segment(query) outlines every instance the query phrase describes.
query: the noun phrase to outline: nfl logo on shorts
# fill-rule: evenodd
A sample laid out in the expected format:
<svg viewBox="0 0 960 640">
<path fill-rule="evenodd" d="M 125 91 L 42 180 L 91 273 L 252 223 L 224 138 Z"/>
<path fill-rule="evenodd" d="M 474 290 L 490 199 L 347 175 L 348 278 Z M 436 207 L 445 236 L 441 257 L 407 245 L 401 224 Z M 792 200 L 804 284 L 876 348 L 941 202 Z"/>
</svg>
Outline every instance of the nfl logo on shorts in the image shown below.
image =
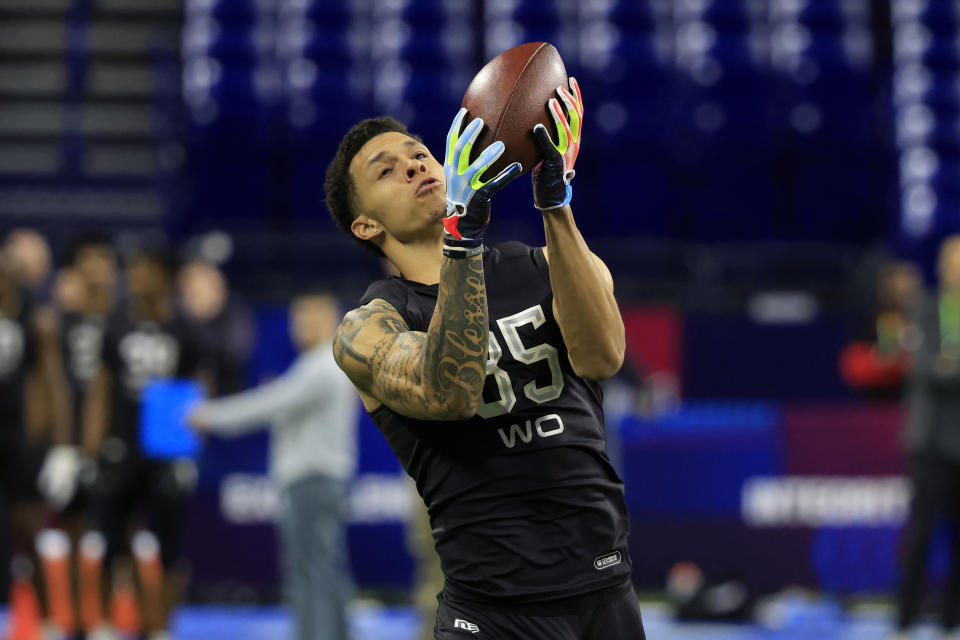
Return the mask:
<svg viewBox="0 0 960 640">
<path fill-rule="evenodd" d="M 478 633 L 479 629 L 477 625 L 462 619 L 457 618 L 454 622 L 454 628 L 461 629 L 469 631 L 472 633 Z"/>
<path fill-rule="evenodd" d="M 594 566 L 597 570 L 601 570 L 620 564 L 622 558 L 619 551 L 614 551 L 610 553 L 599 557 L 594 560 Z"/>
</svg>

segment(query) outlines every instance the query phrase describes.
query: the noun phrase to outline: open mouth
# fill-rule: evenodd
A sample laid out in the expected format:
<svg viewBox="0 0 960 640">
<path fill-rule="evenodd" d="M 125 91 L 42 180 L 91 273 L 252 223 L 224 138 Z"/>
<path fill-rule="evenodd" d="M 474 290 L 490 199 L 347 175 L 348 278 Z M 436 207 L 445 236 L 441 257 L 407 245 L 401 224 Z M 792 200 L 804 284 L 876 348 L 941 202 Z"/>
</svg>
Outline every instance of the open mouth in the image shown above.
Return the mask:
<svg viewBox="0 0 960 640">
<path fill-rule="evenodd" d="M 437 178 L 430 177 L 424 180 L 420 183 L 416 191 L 415 195 L 419 196 L 438 186 L 442 184 Z"/>
</svg>

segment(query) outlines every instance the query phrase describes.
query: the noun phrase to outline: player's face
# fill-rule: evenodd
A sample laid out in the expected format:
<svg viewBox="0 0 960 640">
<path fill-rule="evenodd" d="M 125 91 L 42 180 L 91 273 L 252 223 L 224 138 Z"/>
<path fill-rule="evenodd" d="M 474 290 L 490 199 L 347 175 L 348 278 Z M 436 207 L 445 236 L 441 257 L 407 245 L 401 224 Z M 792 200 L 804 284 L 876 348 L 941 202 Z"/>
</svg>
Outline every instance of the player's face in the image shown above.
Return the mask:
<svg viewBox="0 0 960 640">
<path fill-rule="evenodd" d="M 117 276 L 117 264 L 116 257 L 111 248 L 104 246 L 88 246 L 79 251 L 75 262 L 75 266 L 80 275 L 91 285 L 105 287 L 113 286 Z"/>
<path fill-rule="evenodd" d="M 167 279 L 163 269 L 149 260 L 141 259 L 135 259 L 129 265 L 126 272 L 127 286 L 129 294 L 133 297 L 146 297 L 163 295 L 167 288 Z"/>
<path fill-rule="evenodd" d="M 438 234 L 442 231 L 441 221 L 445 212 L 445 187 L 443 167 L 429 152 L 423 144 L 401 133 L 389 132 L 373 138 L 364 145 L 351 162 L 350 173 L 354 182 L 358 212 L 366 215 L 380 223 L 386 232 L 402 242 L 418 238 L 426 231 Z"/>
<path fill-rule="evenodd" d="M 309 349 L 318 345 L 332 340 L 338 326 L 340 318 L 336 300 L 330 296 L 299 296 L 293 303 L 290 316 L 290 329 L 293 340 L 299 349 Z"/>
</svg>

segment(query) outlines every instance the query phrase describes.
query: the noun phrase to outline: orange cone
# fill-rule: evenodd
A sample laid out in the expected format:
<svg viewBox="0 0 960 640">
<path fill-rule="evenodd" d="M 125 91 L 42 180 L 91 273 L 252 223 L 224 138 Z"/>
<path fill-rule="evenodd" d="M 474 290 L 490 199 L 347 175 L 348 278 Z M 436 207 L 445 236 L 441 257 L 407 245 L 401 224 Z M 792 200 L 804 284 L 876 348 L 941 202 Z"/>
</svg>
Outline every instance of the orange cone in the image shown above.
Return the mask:
<svg viewBox="0 0 960 640">
<path fill-rule="evenodd" d="M 102 595 L 102 575 L 104 558 L 106 550 L 106 543 L 103 535 L 98 532 L 87 532 L 79 541 L 77 558 L 78 568 L 78 594 L 81 624 L 84 631 L 89 632 L 99 628 L 104 622 Z"/>
<path fill-rule="evenodd" d="M 35 588 L 32 583 L 32 566 L 29 560 L 22 556 L 14 559 L 12 564 L 13 580 L 10 593 L 10 603 L 7 636 L 8 640 L 42 640 L 42 629 L 43 625 L 40 605 Z"/>
<path fill-rule="evenodd" d="M 75 625 L 71 593 L 70 562 L 70 539 L 64 531 L 52 529 L 45 529 L 38 534 L 36 541 L 36 550 L 41 562 L 46 588 L 48 618 L 54 626 L 66 636 L 73 634 Z"/>
<path fill-rule="evenodd" d="M 164 628 L 163 569 L 160 553 L 159 541 L 153 533 L 146 531 L 138 531 L 132 539 L 132 546 L 140 579 L 142 594 L 142 611 L 145 628 L 149 630 L 156 630 Z"/>
</svg>

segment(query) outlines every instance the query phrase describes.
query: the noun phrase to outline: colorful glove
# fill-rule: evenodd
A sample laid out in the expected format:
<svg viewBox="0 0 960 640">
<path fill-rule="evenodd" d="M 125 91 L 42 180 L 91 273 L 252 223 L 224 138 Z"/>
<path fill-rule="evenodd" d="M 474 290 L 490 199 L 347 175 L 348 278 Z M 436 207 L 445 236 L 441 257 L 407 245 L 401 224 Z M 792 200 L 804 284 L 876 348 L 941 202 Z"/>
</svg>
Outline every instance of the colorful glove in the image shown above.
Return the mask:
<svg viewBox="0 0 960 640">
<path fill-rule="evenodd" d="M 451 258 L 467 257 L 481 253 L 483 236 L 490 218 L 490 200 L 493 195 L 522 172 L 521 165 L 513 162 L 493 178 L 484 182 L 481 178 L 483 174 L 505 151 L 504 142 L 498 141 L 488 146 L 471 165 L 469 158 L 472 148 L 484 125 L 483 120 L 479 118 L 472 120 L 461 134 L 462 123 L 468 111 L 462 107 L 453 122 L 447 136 L 444 169 L 445 174 L 447 207 L 444 220 L 444 254 Z"/>
<path fill-rule="evenodd" d="M 548 107 L 556 126 L 559 143 L 554 143 L 547 129 L 541 124 L 535 125 L 533 132 L 538 145 L 545 156 L 544 160 L 533 168 L 532 173 L 535 206 L 542 211 L 553 209 L 569 205 L 572 198 L 572 188 L 570 184 L 575 174 L 574 166 L 580 147 L 583 111 L 582 98 L 577 81 L 573 78 L 569 79 L 570 91 L 561 86 L 556 89 L 568 112 L 565 116 L 556 98 L 551 98 L 548 102 Z"/>
</svg>

